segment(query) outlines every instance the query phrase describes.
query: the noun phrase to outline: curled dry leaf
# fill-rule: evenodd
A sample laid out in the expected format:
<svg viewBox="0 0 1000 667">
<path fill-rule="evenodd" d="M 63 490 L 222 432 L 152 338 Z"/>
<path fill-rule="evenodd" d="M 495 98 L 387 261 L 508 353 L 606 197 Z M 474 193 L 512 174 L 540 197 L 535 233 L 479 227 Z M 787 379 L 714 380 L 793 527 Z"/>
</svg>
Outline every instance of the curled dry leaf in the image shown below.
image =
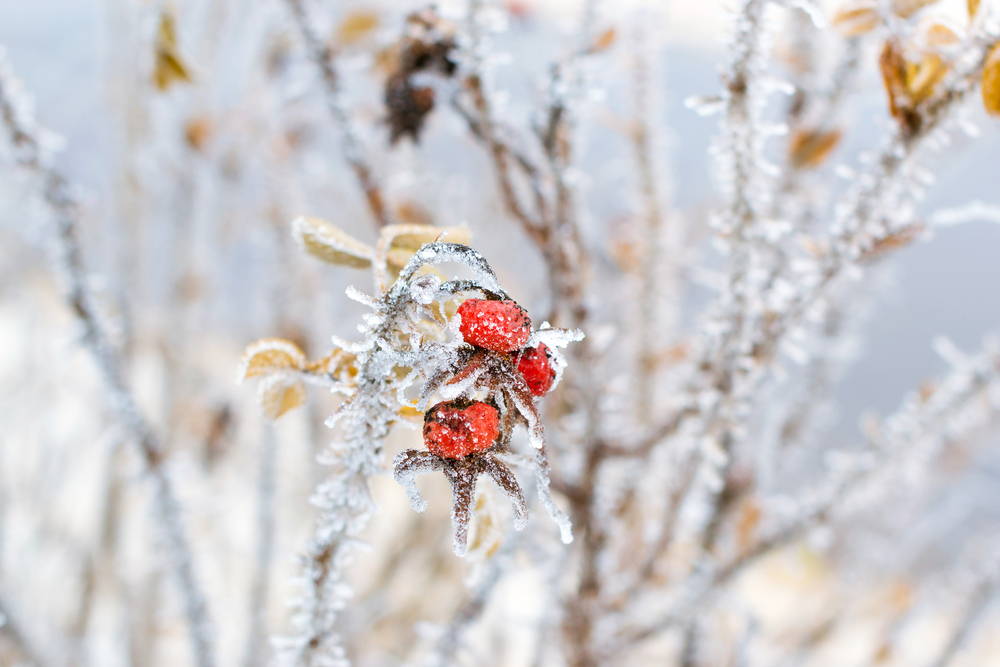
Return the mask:
<svg viewBox="0 0 1000 667">
<path fill-rule="evenodd" d="M 268 375 L 285 370 L 303 370 L 306 366 L 306 358 L 301 349 L 294 343 L 288 340 L 279 338 L 265 338 L 251 343 L 246 347 L 239 371 L 239 380 Z"/>
<path fill-rule="evenodd" d="M 836 129 L 827 131 L 810 129 L 798 129 L 793 133 L 789 143 L 789 160 L 797 169 L 812 168 L 821 164 L 832 152 L 839 142 L 842 136 L 842 132 Z"/>
<path fill-rule="evenodd" d="M 380 25 L 380 18 L 377 12 L 369 9 L 357 9 L 346 14 L 338 26 L 336 32 L 336 42 L 343 46 L 350 46 L 363 40 L 371 34 Z"/>
<path fill-rule="evenodd" d="M 158 90 L 164 91 L 170 88 L 175 83 L 187 83 L 192 81 L 190 70 L 180 55 L 177 42 L 176 29 L 176 23 L 172 13 L 165 10 L 160 15 L 154 45 L 154 64 L 152 76 L 153 83 Z"/>
<path fill-rule="evenodd" d="M 993 115 L 1000 115 L 1000 42 L 992 48 L 983 71 L 981 85 L 981 92 L 984 106 L 987 112 Z"/>
<path fill-rule="evenodd" d="M 305 389 L 301 381 L 290 375 L 284 374 L 278 374 L 265 378 L 260 384 L 258 396 L 259 403 L 265 415 L 272 419 L 277 419 L 290 410 L 305 403 L 306 395 Z"/>
<path fill-rule="evenodd" d="M 365 268 L 371 266 L 373 252 L 371 247 L 347 234 L 331 223 L 318 218 L 302 216 L 294 220 L 292 226 L 293 236 L 304 250 L 315 257 L 332 264 L 357 268 Z"/>
<path fill-rule="evenodd" d="M 880 26 L 881 18 L 873 2 L 867 2 L 861 3 L 853 2 L 842 7 L 836 11 L 831 20 L 831 24 L 843 37 L 855 37 L 869 32 Z"/>
</svg>

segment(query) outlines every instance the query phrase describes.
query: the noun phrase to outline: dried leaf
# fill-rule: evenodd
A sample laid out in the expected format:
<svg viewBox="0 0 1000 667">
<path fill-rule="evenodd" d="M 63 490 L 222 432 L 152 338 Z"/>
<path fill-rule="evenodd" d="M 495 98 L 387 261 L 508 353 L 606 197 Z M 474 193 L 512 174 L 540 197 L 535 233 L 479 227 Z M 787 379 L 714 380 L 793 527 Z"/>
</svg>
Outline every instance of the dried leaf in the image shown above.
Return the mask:
<svg viewBox="0 0 1000 667">
<path fill-rule="evenodd" d="M 985 65 L 982 76 L 981 90 L 984 106 L 987 112 L 993 115 L 1000 115 L 1000 42 L 993 47 Z"/>
<path fill-rule="evenodd" d="M 350 45 L 355 44 L 363 40 L 379 26 L 380 20 L 378 13 L 372 10 L 358 9 L 347 14 L 338 26 L 336 33 L 336 41 L 342 45 Z"/>
<path fill-rule="evenodd" d="M 400 224 L 385 227 L 380 235 L 379 243 L 388 243 L 388 248 L 410 249 L 415 251 L 425 244 L 439 240 L 455 243 L 468 244 L 471 239 L 471 234 L 468 228 L 459 226 L 443 227 L 421 224 Z"/>
<path fill-rule="evenodd" d="M 306 393 L 302 382 L 291 376 L 280 374 L 268 377 L 261 383 L 258 396 L 259 403 L 265 415 L 272 419 L 277 419 L 290 410 L 305 403 Z"/>
<path fill-rule="evenodd" d="M 874 261 L 895 250 L 906 246 L 915 241 L 926 228 L 921 224 L 912 224 L 887 233 L 874 241 L 862 255 L 860 259 L 864 261 Z"/>
<path fill-rule="evenodd" d="M 853 3 L 843 7 L 836 12 L 831 20 L 832 25 L 843 37 L 853 37 L 870 32 L 880 25 L 881 19 L 876 8 L 873 3 Z"/>
<path fill-rule="evenodd" d="M 836 129 L 827 131 L 799 129 L 794 132 L 789 142 L 789 160 L 797 169 L 812 168 L 821 164 L 832 152 L 839 142 L 842 136 L 842 132 Z"/>
<path fill-rule="evenodd" d="M 294 343 L 288 340 L 279 338 L 266 338 L 254 342 L 246 347 L 239 371 L 239 379 L 243 380 L 248 378 L 261 376 L 287 370 L 303 370 L 306 365 L 306 358 L 301 349 Z"/>
<path fill-rule="evenodd" d="M 433 225 L 433 217 L 429 211 L 419 203 L 410 200 L 406 200 L 399 203 L 396 207 L 396 218 L 407 224 Z"/>
<path fill-rule="evenodd" d="M 401 417 L 415 419 L 423 419 L 424 413 L 416 408 L 415 406 L 407 405 L 403 405 L 396 411 Z"/>
<path fill-rule="evenodd" d="M 587 54 L 595 54 L 606 50 L 613 46 L 617 39 L 617 30 L 613 27 L 609 27 L 599 34 L 587 50 Z"/>
<path fill-rule="evenodd" d="M 942 23 L 936 22 L 932 22 L 925 27 L 923 33 L 923 42 L 928 48 L 932 49 L 950 46 L 958 43 L 959 38 L 955 31 L 950 27 Z"/>
<path fill-rule="evenodd" d="M 970 19 L 976 15 L 978 8 L 980 4 L 980 0 L 967 0 L 967 8 L 968 14 Z"/>
<path fill-rule="evenodd" d="M 157 90 L 164 91 L 170 88 L 173 84 L 181 82 L 187 83 L 192 81 L 192 74 L 179 53 L 177 42 L 175 20 L 171 12 L 163 11 L 160 15 L 154 46 L 154 66 L 152 78 Z"/>
<path fill-rule="evenodd" d="M 357 359 L 355 354 L 339 349 L 335 349 L 321 359 L 307 363 L 304 370 L 310 373 L 328 375 L 342 382 L 349 382 L 358 376 L 359 371 L 357 365 Z"/>
<path fill-rule="evenodd" d="M 928 54 L 918 63 L 907 63 L 905 83 L 911 105 L 917 105 L 929 98 L 933 93 L 935 88 L 947 73 L 948 67 L 944 60 L 936 54 Z"/>
<path fill-rule="evenodd" d="M 894 14 L 902 18 L 909 18 L 926 7 L 937 2 L 939 0 L 894 0 L 892 5 Z"/>
<path fill-rule="evenodd" d="M 328 263 L 356 268 L 365 268 L 371 265 L 373 252 L 370 246 L 352 237 L 327 221 L 317 218 L 304 216 L 295 219 L 292 224 L 294 237 L 306 252 Z"/>
</svg>

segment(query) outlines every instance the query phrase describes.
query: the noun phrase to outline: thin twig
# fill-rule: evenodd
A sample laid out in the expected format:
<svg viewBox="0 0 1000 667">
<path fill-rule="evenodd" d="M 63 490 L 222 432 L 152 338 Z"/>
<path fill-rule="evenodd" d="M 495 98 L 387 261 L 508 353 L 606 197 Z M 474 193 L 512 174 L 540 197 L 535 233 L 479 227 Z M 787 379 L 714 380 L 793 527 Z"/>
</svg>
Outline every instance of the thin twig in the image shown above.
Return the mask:
<svg viewBox="0 0 1000 667">
<path fill-rule="evenodd" d="M 46 162 L 33 122 L 18 104 L 19 83 L 7 72 L 5 63 L 0 61 L 0 116 L 14 149 L 16 163 L 40 181 L 42 198 L 52 213 L 55 225 L 56 265 L 64 280 L 65 299 L 82 329 L 82 342 L 95 360 L 109 395 L 109 402 L 136 445 L 152 482 L 154 491 L 154 514 L 166 540 L 170 563 L 176 574 L 184 603 L 194 655 L 198 666 L 209 667 L 214 664 L 214 651 L 204 594 L 195 576 L 190 547 L 180 517 L 180 509 L 170 480 L 163 468 L 163 449 L 155 433 L 139 409 L 133 393 L 126 383 L 121 362 L 100 324 L 94 309 L 92 296 L 86 286 L 86 273 L 77 236 L 79 207 L 64 176 Z"/>
</svg>

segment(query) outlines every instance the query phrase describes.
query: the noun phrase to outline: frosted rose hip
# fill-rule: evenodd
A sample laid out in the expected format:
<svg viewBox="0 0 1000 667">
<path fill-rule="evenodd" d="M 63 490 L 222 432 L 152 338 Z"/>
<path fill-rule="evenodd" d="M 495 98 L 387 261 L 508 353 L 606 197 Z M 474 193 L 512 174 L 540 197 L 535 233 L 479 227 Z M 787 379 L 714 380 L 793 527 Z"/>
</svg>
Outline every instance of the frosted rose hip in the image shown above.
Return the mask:
<svg viewBox="0 0 1000 667">
<path fill-rule="evenodd" d="M 540 343 L 537 347 L 524 349 L 521 353 L 517 365 L 519 371 L 523 377 L 531 393 L 535 396 L 541 396 L 547 393 L 555 380 L 556 373 L 549 357 L 548 348 L 544 343 Z"/>
<path fill-rule="evenodd" d="M 461 319 L 460 330 L 464 340 L 472 345 L 499 352 L 510 352 L 520 349 L 529 340 L 531 323 L 525 311 L 513 301 L 508 300 L 500 301 L 494 300 L 468 299 L 459 306 L 458 314 Z"/>
<path fill-rule="evenodd" d="M 431 453 L 443 458 L 460 459 L 471 453 L 486 450 L 495 443 L 499 435 L 499 412 L 495 407 L 483 402 L 464 403 L 454 402 L 438 403 L 426 413 L 423 431 L 424 442 Z"/>
</svg>

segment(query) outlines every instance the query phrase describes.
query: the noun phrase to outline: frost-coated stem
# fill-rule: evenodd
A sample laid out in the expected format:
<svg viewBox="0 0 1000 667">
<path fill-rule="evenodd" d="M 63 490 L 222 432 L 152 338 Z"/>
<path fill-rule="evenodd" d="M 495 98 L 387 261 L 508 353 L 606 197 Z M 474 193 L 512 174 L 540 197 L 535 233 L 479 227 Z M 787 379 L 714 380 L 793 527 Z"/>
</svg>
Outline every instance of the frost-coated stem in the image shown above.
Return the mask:
<svg viewBox="0 0 1000 667">
<path fill-rule="evenodd" d="M 56 267 L 64 282 L 65 299 L 82 329 L 82 341 L 95 360 L 109 395 L 109 402 L 138 449 L 152 482 L 154 515 L 166 541 L 167 557 L 179 583 L 196 663 L 201 667 L 214 666 L 214 650 L 205 597 L 195 575 L 190 546 L 181 521 L 179 505 L 170 480 L 162 466 L 163 450 L 157 436 L 142 413 L 125 379 L 120 359 L 101 326 L 86 284 L 86 274 L 77 234 L 79 206 L 63 176 L 48 163 L 38 139 L 40 130 L 19 100 L 20 84 L 9 72 L 5 61 L 0 59 L 0 116 L 13 146 L 16 163 L 40 181 L 42 198 L 53 215 Z"/>
<path fill-rule="evenodd" d="M 244 659 L 244 667 L 258 667 L 265 664 L 267 628 L 267 613 L 270 589 L 270 577 L 273 559 L 275 532 L 275 505 L 277 449 L 277 437 L 271 424 L 266 424 L 262 430 L 259 457 L 257 491 L 255 559 L 251 584 L 249 612 L 250 619 Z"/>
<path fill-rule="evenodd" d="M 18 621 L 13 615 L 9 607 L 2 596 L 0 596 L 0 636 L 13 646 L 14 650 L 25 664 L 37 667 L 42 667 L 47 663 L 41 657 L 41 655 L 24 634 Z"/>
<path fill-rule="evenodd" d="M 306 12 L 305 0 L 283 0 L 287 5 L 300 32 L 309 57 L 319 70 L 323 85 L 326 105 L 340 133 L 342 152 L 365 197 L 367 205 L 378 228 L 384 227 L 392 222 L 379 184 L 369 162 L 364 155 L 361 142 L 349 112 L 343 103 L 339 74 L 336 68 L 333 51 L 318 35 Z"/>
<path fill-rule="evenodd" d="M 956 621 L 954 629 L 941 649 L 940 653 L 929 663 L 927 667 L 949 667 L 958 656 L 967 643 L 982 618 L 990 603 L 995 599 L 1000 588 L 1000 578 L 995 571 L 978 583 L 966 601 L 962 610 Z"/>
</svg>

